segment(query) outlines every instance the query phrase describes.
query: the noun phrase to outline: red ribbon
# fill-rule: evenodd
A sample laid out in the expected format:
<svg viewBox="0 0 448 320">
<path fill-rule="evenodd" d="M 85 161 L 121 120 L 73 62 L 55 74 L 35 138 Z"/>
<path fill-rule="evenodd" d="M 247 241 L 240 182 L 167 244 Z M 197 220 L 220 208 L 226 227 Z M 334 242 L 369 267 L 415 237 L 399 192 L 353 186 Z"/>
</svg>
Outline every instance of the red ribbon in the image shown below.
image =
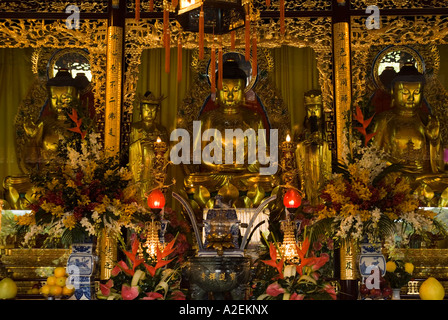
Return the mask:
<svg viewBox="0 0 448 320">
<path fill-rule="evenodd" d="M 252 76 L 255 77 L 257 76 L 257 41 L 256 32 L 254 32 L 252 42 Z"/>
<path fill-rule="evenodd" d="M 231 50 L 235 50 L 236 32 L 237 31 L 233 30 L 230 35 L 231 37 Z"/>
<path fill-rule="evenodd" d="M 135 3 L 135 18 L 137 22 L 140 20 L 140 0 L 136 0 Z"/>
<path fill-rule="evenodd" d="M 170 33 L 169 29 L 168 29 L 165 35 L 165 72 L 168 73 L 170 72 L 170 49 L 171 51 L 170 44 Z"/>
<path fill-rule="evenodd" d="M 285 7 L 284 0 L 280 0 L 280 31 L 281 35 L 284 35 L 285 33 Z"/>
</svg>

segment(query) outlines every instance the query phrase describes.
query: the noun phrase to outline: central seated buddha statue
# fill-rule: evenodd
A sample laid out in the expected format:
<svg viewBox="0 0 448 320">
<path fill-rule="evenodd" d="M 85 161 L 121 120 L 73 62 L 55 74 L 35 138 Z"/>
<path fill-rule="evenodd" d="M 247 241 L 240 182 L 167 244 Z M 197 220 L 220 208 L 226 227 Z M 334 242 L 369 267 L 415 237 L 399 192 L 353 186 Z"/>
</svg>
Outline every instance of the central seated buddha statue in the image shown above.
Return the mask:
<svg viewBox="0 0 448 320">
<path fill-rule="evenodd" d="M 375 124 L 374 131 L 376 135 L 373 139 L 373 143 L 388 154 L 387 159 L 388 163 L 401 164 L 403 173 L 410 178 L 415 188 L 422 185 L 429 186 L 435 193 L 442 193 L 448 186 L 448 174 L 444 171 L 443 145 L 441 140 L 439 120 L 433 115 L 422 112 L 423 91 L 425 82 L 424 75 L 418 72 L 414 66 L 405 64 L 391 82 L 392 108 L 375 116 Z"/>
<path fill-rule="evenodd" d="M 245 192 L 257 187 L 268 193 L 280 182 L 276 174 L 269 175 L 260 174 L 260 170 L 264 165 L 260 165 L 258 150 L 253 148 L 258 148 L 264 139 L 268 155 L 270 143 L 268 142 L 270 129 L 266 126 L 266 120 L 263 114 L 252 108 L 245 101 L 245 88 L 247 76 L 245 72 L 239 68 L 238 63 L 232 60 L 226 60 L 223 65 L 222 87 L 217 90 L 216 98 L 213 108 L 202 112 L 198 119 L 201 125 L 201 135 L 194 138 L 202 141 L 193 141 L 193 145 L 201 145 L 201 151 L 208 147 L 213 138 L 207 141 L 203 136 L 204 132 L 220 132 L 222 139 L 222 161 L 202 161 L 197 172 L 188 172 L 184 180 L 184 184 L 187 190 L 201 186 L 207 189 L 210 194 L 218 192 L 222 195 L 224 200 L 237 197 L 239 192 Z M 246 135 L 242 138 L 226 138 L 226 129 L 236 130 L 241 129 L 243 133 L 252 128 L 256 136 L 255 145 L 251 145 Z M 259 129 L 265 129 L 266 136 L 259 136 Z M 251 161 L 251 153 L 256 156 L 257 161 Z M 211 156 L 214 156 L 214 151 L 211 151 Z M 244 148 L 240 147 L 244 142 Z"/>
</svg>

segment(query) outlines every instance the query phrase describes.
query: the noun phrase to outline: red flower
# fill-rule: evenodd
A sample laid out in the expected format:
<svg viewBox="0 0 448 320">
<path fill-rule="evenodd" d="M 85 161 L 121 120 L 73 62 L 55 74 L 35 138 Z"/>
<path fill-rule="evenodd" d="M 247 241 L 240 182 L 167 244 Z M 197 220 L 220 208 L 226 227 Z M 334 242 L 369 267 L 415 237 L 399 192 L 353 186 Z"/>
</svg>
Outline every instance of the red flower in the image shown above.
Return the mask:
<svg viewBox="0 0 448 320">
<path fill-rule="evenodd" d="M 330 295 L 333 300 L 336 300 L 337 296 L 336 298 L 336 293 L 334 287 L 330 284 L 326 284 L 324 287 L 325 292 L 326 292 Z"/>
<path fill-rule="evenodd" d="M 267 294 L 274 297 L 278 296 L 278 295 L 283 293 L 286 291 L 277 283 L 279 282 L 274 282 L 268 286 L 266 290 L 266 294 Z"/>
<path fill-rule="evenodd" d="M 121 271 L 122 270 L 119 265 L 117 265 L 112 269 L 111 274 L 113 276 L 117 276 Z M 125 262 L 121 261 L 119 262 L 123 262 L 123 263 Z"/>
<path fill-rule="evenodd" d="M 113 280 L 111 279 L 105 284 L 101 284 L 100 282 L 100 287 L 101 293 L 105 296 L 109 296 L 111 290 L 110 290 L 113 286 Z"/>
<path fill-rule="evenodd" d="M 173 239 L 172 241 L 167 244 L 163 251 L 160 251 L 159 247 L 156 248 L 157 259 L 157 263 L 154 267 L 146 264 L 145 262 L 144 265 L 150 274 L 154 277 L 157 270 L 158 269 L 170 263 L 170 262 L 175 259 L 167 260 L 162 260 L 171 254 L 175 250 L 173 247 L 176 239 Z"/>
<path fill-rule="evenodd" d="M 271 243 L 270 246 L 270 254 L 271 260 L 260 260 L 264 263 L 277 269 L 277 270 L 279 274 L 278 278 L 282 279 L 284 278 L 283 271 L 282 273 L 284 261 L 282 258 L 278 263 L 277 260 L 277 251 L 274 245 L 274 244 Z"/>
<path fill-rule="evenodd" d="M 123 271 L 129 275 L 133 276 L 135 272 L 136 267 L 140 265 L 145 260 L 137 258 L 139 257 L 137 252 L 139 247 L 139 242 L 140 241 L 136 240 L 132 243 L 132 250 L 131 252 L 125 251 L 124 252 L 128 258 L 130 260 L 132 269 L 122 260 L 117 263 L 117 264 Z M 114 268 L 116 274 L 120 273 Z"/>
<path fill-rule="evenodd" d="M 173 300 L 186 300 L 186 298 L 183 292 L 181 291 L 174 291 L 172 297 Z"/>
<path fill-rule="evenodd" d="M 305 296 L 302 294 L 293 293 L 290 297 L 289 301 L 290 300 L 303 300 Z"/>
<path fill-rule="evenodd" d="M 67 129 L 69 130 L 80 134 L 82 139 L 84 139 L 87 133 L 87 131 L 81 131 L 81 129 L 82 119 L 78 118 L 78 115 L 75 109 L 72 109 L 72 114 L 69 114 L 70 119 L 76 124 L 76 127 Z"/>
<path fill-rule="evenodd" d="M 145 294 L 148 296 L 142 298 L 142 300 L 154 300 L 158 299 L 163 298 L 163 295 L 159 293 L 155 292 L 150 292 Z"/>
<path fill-rule="evenodd" d="M 125 284 L 122 285 L 121 294 L 123 300 L 134 300 L 139 294 L 139 292 L 138 287 L 131 287 Z"/>
</svg>

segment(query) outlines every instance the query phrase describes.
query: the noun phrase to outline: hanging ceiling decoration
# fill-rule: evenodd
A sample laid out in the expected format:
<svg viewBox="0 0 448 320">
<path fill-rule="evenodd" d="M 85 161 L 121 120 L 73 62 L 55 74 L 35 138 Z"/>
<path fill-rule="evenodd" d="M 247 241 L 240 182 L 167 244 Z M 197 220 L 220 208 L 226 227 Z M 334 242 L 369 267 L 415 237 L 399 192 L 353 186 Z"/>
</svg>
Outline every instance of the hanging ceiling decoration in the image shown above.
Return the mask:
<svg viewBox="0 0 448 320">
<path fill-rule="evenodd" d="M 216 89 L 216 82 L 219 90 L 222 86 L 222 58 L 223 54 L 222 37 L 223 34 L 230 33 L 231 37 L 231 50 L 235 48 L 236 29 L 244 27 L 245 60 L 249 62 L 252 50 L 252 62 L 254 66 L 252 69 L 252 76 L 256 76 L 257 70 L 257 36 L 256 23 L 251 24 L 252 20 L 256 21 L 259 15 L 253 13 L 253 0 L 171 0 L 163 0 L 163 34 L 162 39 L 165 50 L 165 72 L 170 73 L 170 52 L 171 44 L 170 25 L 169 21 L 170 17 L 170 12 L 176 11 L 176 19 L 183 31 L 178 34 L 177 45 L 177 79 L 181 82 L 182 74 L 182 59 L 181 55 L 182 47 L 182 32 L 193 32 L 198 34 L 199 59 L 204 59 L 204 42 L 205 34 L 212 34 L 211 49 L 211 61 L 216 61 L 216 50 L 218 50 L 218 82 L 215 78 L 215 64 L 211 63 L 212 69 L 211 90 L 213 94 Z M 284 13 L 285 9 L 284 0 L 279 0 L 280 4 L 280 31 L 283 36 L 285 33 Z M 137 23 L 140 18 L 140 0 L 136 0 L 136 17 Z M 154 0 L 150 0 L 150 11 L 154 10 Z M 270 0 L 266 0 L 266 7 L 270 6 Z"/>
<path fill-rule="evenodd" d="M 177 19 L 184 31 L 200 32 L 200 20 L 202 14 L 204 21 L 204 27 L 203 32 L 205 33 L 219 35 L 224 34 L 244 26 L 246 13 L 241 0 L 180 0 L 177 15 Z"/>
</svg>

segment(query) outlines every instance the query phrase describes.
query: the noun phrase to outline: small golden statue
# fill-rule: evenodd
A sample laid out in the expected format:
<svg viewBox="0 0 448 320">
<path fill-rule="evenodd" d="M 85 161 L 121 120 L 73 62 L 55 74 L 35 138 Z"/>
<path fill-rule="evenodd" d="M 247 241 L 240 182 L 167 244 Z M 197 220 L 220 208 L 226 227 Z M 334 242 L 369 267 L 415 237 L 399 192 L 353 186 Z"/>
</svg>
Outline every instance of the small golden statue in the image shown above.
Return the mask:
<svg viewBox="0 0 448 320">
<path fill-rule="evenodd" d="M 238 140 L 235 136 L 231 141 L 225 138 L 226 129 L 233 130 L 241 129 L 243 133 L 252 128 L 257 136 L 254 148 L 260 145 L 261 138 L 258 134 L 258 129 L 266 129 L 266 120 L 263 115 L 245 103 L 245 89 L 247 77 L 246 73 L 241 69 L 236 61 L 230 59 L 225 61 L 223 66 L 222 89 L 218 88 L 214 108 L 202 112 L 198 119 L 201 125 L 201 134 L 193 137 L 202 141 L 193 141 L 193 146 L 201 145 L 201 151 L 208 147 L 211 140 L 205 141 L 202 133 L 213 130 L 222 134 L 222 159 L 221 163 L 202 161 L 197 171 L 193 171 L 191 166 L 185 165 L 186 173 L 184 184 L 187 190 L 204 188 L 211 194 L 215 192 L 227 196 L 231 193 L 231 197 L 235 202 L 239 195 L 239 191 L 247 191 L 256 188 L 264 190 L 263 192 L 270 192 L 279 181 L 276 175 L 260 175 L 260 165 L 258 161 L 253 162 L 249 161 L 249 151 L 253 151 L 257 154 L 256 149 L 248 148 L 249 142 L 247 137 Z M 245 151 L 239 151 L 242 143 Z M 263 145 L 268 145 L 265 139 Z M 232 153 L 225 153 L 231 149 Z M 239 157 L 242 161 L 237 161 Z"/>
<path fill-rule="evenodd" d="M 443 151 L 440 133 L 440 125 L 438 119 L 432 115 L 427 115 L 422 112 L 423 91 L 425 82 L 424 75 L 418 72 L 412 64 L 405 64 L 391 83 L 392 101 L 392 109 L 376 115 L 374 130 L 376 134 L 373 139 L 374 144 L 386 152 L 388 164 L 402 164 L 402 171 L 416 182 L 415 186 L 421 185 L 428 186 L 435 192 L 442 192 L 448 185 L 448 177 L 444 172 L 444 166 Z"/>
<path fill-rule="evenodd" d="M 77 107 L 78 95 L 78 90 L 75 82 L 70 73 L 65 69 L 60 69 L 55 77 L 48 80 L 47 85 L 49 97 L 49 106 L 44 108 L 40 117 L 36 123 L 31 119 L 28 119 L 23 125 L 24 130 L 29 139 L 25 149 L 25 154 L 22 155 L 25 166 L 28 170 L 35 168 L 40 168 L 46 164 L 54 163 L 57 158 L 58 141 L 72 133 L 68 129 L 74 126 L 72 122 L 71 124 L 67 115 L 71 112 L 71 108 Z"/>
<path fill-rule="evenodd" d="M 300 188 L 311 205 L 317 205 L 319 202 L 319 191 L 324 185 L 331 172 L 331 165 L 332 157 L 325 131 L 323 112 L 322 93 L 318 90 L 310 90 L 305 93 L 304 100 L 306 115 L 304 122 L 304 128 L 298 137 L 298 141 L 295 153 L 300 182 Z"/>
<path fill-rule="evenodd" d="M 169 147 L 169 138 L 167 130 L 164 126 L 157 122 L 158 113 L 160 109 L 161 101 L 166 98 L 163 95 L 157 98 L 148 90 L 143 97 L 139 98 L 140 114 L 140 120 L 133 122 L 131 128 L 129 154 L 129 165 L 135 182 L 139 184 L 140 193 L 142 202 L 146 204 L 147 192 L 154 188 L 157 183 L 163 183 L 163 178 L 165 175 L 165 169 L 168 155 L 167 151 Z"/>
</svg>

